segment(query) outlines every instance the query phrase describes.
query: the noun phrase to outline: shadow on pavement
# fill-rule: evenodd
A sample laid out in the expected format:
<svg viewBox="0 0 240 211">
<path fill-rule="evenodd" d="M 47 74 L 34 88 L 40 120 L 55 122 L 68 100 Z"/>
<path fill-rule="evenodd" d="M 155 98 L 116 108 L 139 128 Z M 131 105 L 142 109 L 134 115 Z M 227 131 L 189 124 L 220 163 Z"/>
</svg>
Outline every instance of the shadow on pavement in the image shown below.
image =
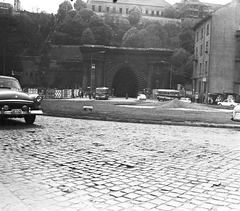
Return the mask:
<svg viewBox="0 0 240 211">
<path fill-rule="evenodd" d="M 38 125 L 32 124 L 34 125 L 29 125 L 22 121 L 19 120 L 21 119 L 0 119 L 0 130 L 4 130 L 19 129 L 19 130 L 29 128 L 40 128 L 43 127 Z"/>
</svg>

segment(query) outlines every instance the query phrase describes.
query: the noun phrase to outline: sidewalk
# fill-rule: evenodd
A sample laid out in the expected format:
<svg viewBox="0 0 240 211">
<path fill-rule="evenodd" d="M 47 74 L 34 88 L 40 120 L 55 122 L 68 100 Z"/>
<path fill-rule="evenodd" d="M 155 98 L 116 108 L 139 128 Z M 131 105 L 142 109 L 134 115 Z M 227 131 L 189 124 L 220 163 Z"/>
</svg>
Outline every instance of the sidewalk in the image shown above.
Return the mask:
<svg viewBox="0 0 240 211">
<path fill-rule="evenodd" d="M 26 208 L 28 207 L 12 193 L 1 183 L 0 184 L 0 211 L 30 211 L 30 209 Z"/>
</svg>

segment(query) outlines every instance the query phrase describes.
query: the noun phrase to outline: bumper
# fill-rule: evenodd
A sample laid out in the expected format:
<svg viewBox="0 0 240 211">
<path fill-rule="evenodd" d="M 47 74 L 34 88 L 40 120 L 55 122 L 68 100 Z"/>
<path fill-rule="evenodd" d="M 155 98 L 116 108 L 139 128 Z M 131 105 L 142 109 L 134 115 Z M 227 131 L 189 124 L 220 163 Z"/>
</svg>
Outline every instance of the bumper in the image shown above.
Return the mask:
<svg viewBox="0 0 240 211">
<path fill-rule="evenodd" d="M 22 117 L 26 115 L 41 115 L 43 114 L 42 110 L 36 110 L 26 111 L 18 110 L 8 111 L 4 111 L 2 110 L 0 114 L 0 116 L 11 117 Z"/>
<path fill-rule="evenodd" d="M 240 121 L 240 112 L 233 112 L 232 120 L 236 121 Z"/>
</svg>

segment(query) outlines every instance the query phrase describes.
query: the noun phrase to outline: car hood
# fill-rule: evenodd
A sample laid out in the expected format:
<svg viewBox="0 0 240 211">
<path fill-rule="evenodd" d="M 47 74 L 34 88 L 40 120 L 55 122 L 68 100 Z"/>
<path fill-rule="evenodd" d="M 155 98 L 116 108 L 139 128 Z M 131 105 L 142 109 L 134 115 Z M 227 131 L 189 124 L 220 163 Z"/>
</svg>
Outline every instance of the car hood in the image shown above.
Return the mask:
<svg viewBox="0 0 240 211">
<path fill-rule="evenodd" d="M 33 102 L 33 98 L 26 93 L 19 91 L 17 91 L 9 89 L 0 89 L 0 101 L 20 101 Z"/>
</svg>

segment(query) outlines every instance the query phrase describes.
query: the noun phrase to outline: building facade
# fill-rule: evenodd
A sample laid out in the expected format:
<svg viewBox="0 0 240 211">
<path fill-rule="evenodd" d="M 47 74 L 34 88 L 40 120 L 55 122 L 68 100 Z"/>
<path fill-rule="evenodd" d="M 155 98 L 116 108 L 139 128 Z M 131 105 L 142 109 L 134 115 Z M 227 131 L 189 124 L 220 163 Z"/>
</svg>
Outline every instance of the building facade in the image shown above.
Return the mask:
<svg viewBox="0 0 240 211">
<path fill-rule="evenodd" d="M 12 9 L 12 5 L 10 3 L 0 2 L 0 14 L 9 14 L 9 10 Z"/>
<path fill-rule="evenodd" d="M 229 95 L 233 96 L 239 102 L 240 88 L 240 26 L 240 0 L 233 0 L 233 1 L 214 12 L 210 14 L 200 21 L 194 26 L 195 36 L 195 50 L 193 70 L 193 91 L 199 102 L 209 102 L 209 98 L 214 101 L 220 96 L 224 99 Z"/>
<path fill-rule="evenodd" d="M 144 90 L 151 90 L 159 88 L 169 88 L 171 84 L 171 58 L 173 51 L 168 49 L 144 48 L 133 48 L 117 47 L 92 45 L 74 46 L 63 46 L 49 45 L 48 55 L 49 63 L 46 68 L 42 68 L 42 64 L 41 62 L 44 58 L 40 56 L 36 57 L 22 57 L 22 62 L 23 70 L 20 79 L 21 83 L 25 86 L 31 82 L 31 86 L 39 86 L 38 82 L 41 78 L 45 80 L 45 86 L 58 88 L 78 88 L 84 91 L 95 90 L 95 88 L 105 86 L 113 90 L 113 94 L 118 97 L 124 97 L 127 92 L 129 97 L 136 97 L 138 93 Z M 61 87 L 57 85 L 62 79 Z"/>
<path fill-rule="evenodd" d="M 88 0 L 87 4 L 89 9 L 91 9 L 95 12 L 104 14 L 105 13 L 117 13 L 125 15 L 129 13 L 129 11 L 132 6 L 136 6 L 140 8 L 143 16 L 155 17 L 159 17 L 163 15 L 165 8 L 170 6 L 172 5 L 168 3 L 164 0 L 134 0 L 136 1 L 128 0 L 118 0 L 117 3 L 113 3 L 113 1 L 111 0 Z"/>
<path fill-rule="evenodd" d="M 224 5 L 219 4 L 205 3 L 203 3 L 198 0 L 183 0 L 179 3 L 174 4 L 174 8 L 180 12 L 181 18 L 195 18 L 200 19 L 206 16 L 210 13 L 215 11 L 223 6 Z"/>
</svg>

